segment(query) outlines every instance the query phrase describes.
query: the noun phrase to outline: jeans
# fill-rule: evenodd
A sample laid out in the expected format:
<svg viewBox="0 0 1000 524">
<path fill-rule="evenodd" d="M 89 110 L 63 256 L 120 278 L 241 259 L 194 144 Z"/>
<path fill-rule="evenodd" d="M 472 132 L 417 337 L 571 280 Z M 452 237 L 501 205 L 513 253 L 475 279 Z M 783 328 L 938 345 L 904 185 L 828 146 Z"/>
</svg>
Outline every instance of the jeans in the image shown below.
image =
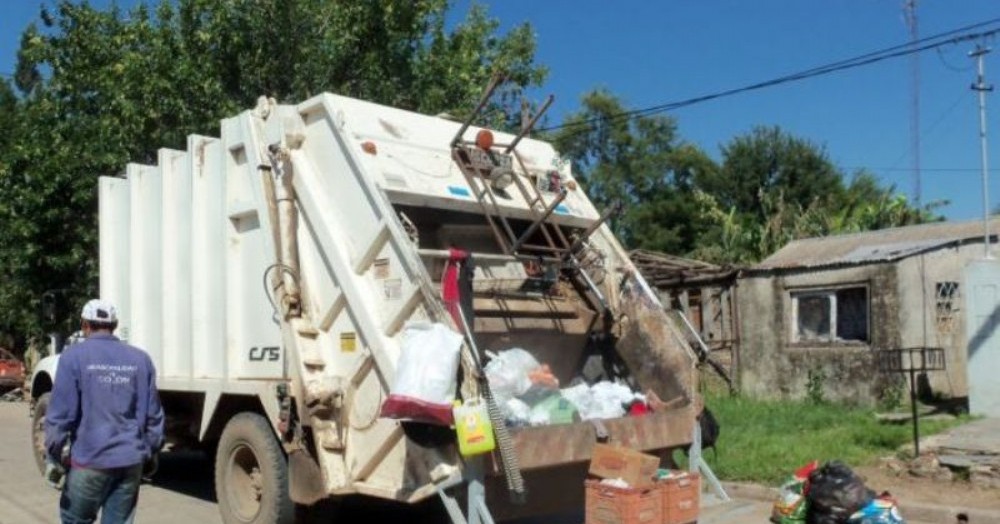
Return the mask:
<svg viewBox="0 0 1000 524">
<path fill-rule="evenodd" d="M 129 524 L 133 522 L 138 493 L 141 480 L 142 464 L 128 467 L 109 469 L 72 468 L 68 473 L 67 480 L 60 499 L 60 513 L 62 524 L 90 524 L 95 522 L 99 509 L 101 513 L 101 524 Z"/>
</svg>

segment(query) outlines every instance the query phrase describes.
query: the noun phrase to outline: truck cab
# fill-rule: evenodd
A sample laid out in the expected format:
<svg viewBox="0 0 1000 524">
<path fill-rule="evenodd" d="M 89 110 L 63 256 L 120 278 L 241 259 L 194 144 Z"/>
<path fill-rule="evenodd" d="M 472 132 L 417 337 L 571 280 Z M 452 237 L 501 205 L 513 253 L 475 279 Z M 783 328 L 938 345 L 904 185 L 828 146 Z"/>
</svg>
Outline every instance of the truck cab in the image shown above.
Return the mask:
<svg viewBox="0 0 1000 524">
<path fill-rule="evenodd" d="M 67 337 L 63 337 L 57 333 L 49 333 L 45 357 L 38 361 L 32 371 L 30 382 L 30 415 L 32 419 L 32 440 L 36 462 L 40 472 L 44 472 L 45 453 L 44 440 L 44 420 L 55 379 L 60 355 L 64 349 L 82 339 L 82 332 L 78 331 Z"/>
</svg>

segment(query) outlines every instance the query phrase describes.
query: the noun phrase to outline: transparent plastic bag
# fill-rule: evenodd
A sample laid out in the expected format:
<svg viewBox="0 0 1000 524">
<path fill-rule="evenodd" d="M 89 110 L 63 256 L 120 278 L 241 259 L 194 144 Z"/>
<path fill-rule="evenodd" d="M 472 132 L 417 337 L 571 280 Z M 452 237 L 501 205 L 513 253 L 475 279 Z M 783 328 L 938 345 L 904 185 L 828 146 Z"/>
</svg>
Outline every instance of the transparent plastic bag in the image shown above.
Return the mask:
<svg viewBox="0 0 1000 524">
<path fill-rule="evenodd" d="M 621 417 L 626 414 L 626 406 L 635 400 L 644 400 L 644 397 L 633 392 L 625 385 L 607 381 L 603 381 L 590 386 L 586 384 L 581 384 L 560 390 L 562 396 L 576 407 L 581 420 L 608 419 Z"/>
<path fill-rule="evenodd" d="M 529 353 L 525 350 L 520 348 L 513 348 L 499 352 L 495 357 L 493 357 L 485 367 L 485 372 L 493 395 L 499 405 L 505 405 L 510 399 L 519 397 L 527 392 L 532 386 L 530 374 L 541 366 L 539 362 Z"/>
<path fill-rule="evenodd" d="M 529 421 L 531 412 L 531 407 L 519 399 L 515 398 L 511 398 L 504 403 L 501 407 L 502 412 L 508 425 L 514 427 L 521 427 L 529 425 Z"/>
</svg>

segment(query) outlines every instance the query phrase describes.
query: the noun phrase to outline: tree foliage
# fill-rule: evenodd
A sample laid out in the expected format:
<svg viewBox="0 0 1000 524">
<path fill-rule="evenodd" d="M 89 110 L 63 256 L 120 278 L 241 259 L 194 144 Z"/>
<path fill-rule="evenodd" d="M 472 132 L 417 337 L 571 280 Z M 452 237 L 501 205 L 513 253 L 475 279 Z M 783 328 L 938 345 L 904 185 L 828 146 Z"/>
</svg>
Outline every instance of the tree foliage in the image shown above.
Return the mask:
<svg viewBox="0 0 1000 524">
<path fill-rule="evenodd" d="M 474 6 L 457 22 L 448 0 L 391 0 L 337 3 L 326 0 L 167 0 L 126 11 L 113 7 L 105 10 L 61 0 L 23 32 L 12 83 L 0 80 L 0 306 L 5 312 L 0 328 L 23 336 L 41 331 L 40 298 L 46 290 L 64 289 L 72 307 L 97 291 L 96 176 L 120 173 L 128 162 L 153 163 L 160 147 L 183 148 L 187 134 L 217 134 L 218 119 L 254 105 L 260 94 L 294 103 L 326 90 L 425 113 L 447 112 L 461 118 L 474 107 L 486 83 L 498 71 L 507 79 L 485 115 L 491 125 L 509 129 L 517 127 L 519 106 L 526 90 L 542 84 L 547 70 L 534 62 L 535 36 L 530 25 L 517 26 L 504 35 L 483 6 Z M 773 127 L 760 127 L 723 145 L 720 162 L 681 138 L 675 121 L 666 115 L 621 118 L 626 106 L 610 92 L 598 90 L 585 96 L 580 107 L 551 138 L 573 163 L 576 173 L 599 208 L 621 202 L 623 211 L 610 224 L 627 246 L 695 256 L 718 262 L 753 263 L 795 238 L 902 225 L 934 219 L 933 206 L 918 210 L 869 174 L 857 173 L 849 183 L 819 146 Z"/>
<path fill-rule="evenodd" d="M 664 251 L 720 263 L 750 264 L 763 259 L 793 239 L 906 225 L 935 220 L 934 204 L 922 209 L 914 208 L 891 187 L 882 187 L 871 173 L 857 173 L 848 184 L 843 173 L 831 162 L 823 148 L 775 127 L 757 127 L 721 146 L 722 161 L 718 164 L 699 148 L 681 141 L 674 120 L 666 116 L 641 116 L 624 119 L 625 108 L 621 101 L 607 91 L 596 91 L 584 96 L 581 110 L 567 118 L 554 138 L 558 148 L 573 161 L 575 172 L 596 204 L 606 206 L 616 201 L 624 204 L 622 213 L 611 226 L 628 247 Z"/>
<path fill-rule="evenodd" d="M 680 141 L 674 120 L 665 116 L 642 117 L 634 119 L 619 118 L 625 109 L 620 100 L 606 91 L 598 90 L 583 97 L 581 110 L 567 117 L 562 127 L 553 138 L 556 147 L 572 161 L 576 174 L 598 207 L 606 207 L 620 202 L 623 213 L 611 220 L 611 228 L 629 246 L 671 252 L 684 251 L 695 241 L 700 232 L 697 224 L 688 220 L 695 208 L 690 197 L 697 177 L 716 169 L 714 162 L 695 146 Z"/>
<path fill-rule="evenodd" d="M 757 209 L 754 213 L 739 213 L 735 206 L 724 208 L 717 197 L 699 189 L 697 196 L 700 220 L 708 224 L 708 235 L 691 251 L 690 256 L 719 263 L 752 264 L 765 258 L 793 240 L 805 238 L 851 233 L 917 224 L 940 220 L 933 210 L 945 202 L 933 202 L 921 208 L 911 206 L 904 195 L 896 193 L 893 187 L 880 186 L 874 176 L 865 172 L 856 174 L 849 185 L 838 187 L 834 197 L 822 199 L 819 195 L 807 200 L 808 204 L 786 198 L 781 188 L 774 190 L 758 190 Z"/>
<path fill-rule="evenodd" d="M 264 92 L 280 99 L 299 100 L 327 91 L 426 113 L 449 112 L 459 116 L 471 109 L 494 71 L 503 71 L 507 79 L 500 97 L 514 107 L 526 86 L 538 85 L 545 78 L 545 70 L 534 63 L 535 40 L 532 28 L 525 23 L 503 36 L 498 36 L 499 21 L 488 17 L 484 6 L 474 5 L 466 18 L 450 31 L 446 26 L 447 0 L 364 2 L 331 2 L 324 0 L 191 0 L 179 2 L 178 31 L 198 59 L 195 63 L 215 74 L 226 96 L 246 106 Z"/>
<path fill-rule="evenodd" d="M 699 183 L 704 190 L 713 195 L 725 209 L 735 209 L 738 214 L 753 214 L 759 220 L 765 220 L 769 211 L 767 196 L 780 191 L 785 202 L 806 208 L 816 201 L 824 203 L 839 199 L 843 191 L 842 177 L 823 149 L 803 139 L 792 136 L 777 127 L 756 127 L 750 133 L 735 138 L 721 148 L 722 158 L 721 169 L 702 177 Z"/>
<path fill-rule="evenodd" d="M 0 83 L 0 147 L 0 192 L 0 302 L 8 329 L 23 336 L 43 329 L 39 301 L 43 291 L 66 288 L 72 305 L 96 292 L 97 245 L 96 200 L 97 176 L 121 173 L 127 162 L 154 162 L 159 147 L 183 148 L 187 134 L 218 134 L 218 119 L 251 106 L 261 94 L 296 102 L 326 90 L 428 113 L 447 111 L 460 116 L 472 108 L 491 75 L 502 70 L 507 80 L 489 116 L 499 125 L 517 120 L 511 109 L 527 88 L 541 83 L 547 71 L 534 63 L 535 40 L 531 26 L 524 25 L 500 35 L 498 22 L 476 6 L 458 23 L 445 24 L 451 8 L 447 0 L 390 0 L 378 2 L 333 2 L 317 0 L 165 0 L 155 6 L 141 5 L 127 12 L 113 7 L 105 11 L 63 0 L 50 10 L 43 8 L 38 21 L 23 32 L 14 79 L 19 96 L 5 83 Z"/>
</svg>

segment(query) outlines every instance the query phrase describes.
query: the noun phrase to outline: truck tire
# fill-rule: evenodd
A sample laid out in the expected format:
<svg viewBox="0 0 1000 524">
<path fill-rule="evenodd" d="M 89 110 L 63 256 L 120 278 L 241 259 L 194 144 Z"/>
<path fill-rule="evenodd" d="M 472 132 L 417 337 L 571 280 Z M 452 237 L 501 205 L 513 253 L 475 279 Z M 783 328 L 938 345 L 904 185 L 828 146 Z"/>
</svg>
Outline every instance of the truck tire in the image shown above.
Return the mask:
<svg viewBox="0 0 1000 524">
<path fill-rule="evenodd" d="M 44 423 L 48 405 L 50 400 L 51 394 L 48 391 L 39 397 L 35 402 L 32 420 L 31 432 L 33 453 L 34 453 L 36 464 L 41 475 L 44 475 L 46 458 L 45 443 L 45 432 Z"/>
<path fill-rule="evenodd" d="M 215 489 L 222 520 L 226 524 L 291 524 L 294 519 L 294 508 L 288 492 L 288 471 L 286 457 L 266 419 L 255 413 L 244 412 L 236 415 L 225 426 L 217 448 L 215 460 Z"/>
</svg>

